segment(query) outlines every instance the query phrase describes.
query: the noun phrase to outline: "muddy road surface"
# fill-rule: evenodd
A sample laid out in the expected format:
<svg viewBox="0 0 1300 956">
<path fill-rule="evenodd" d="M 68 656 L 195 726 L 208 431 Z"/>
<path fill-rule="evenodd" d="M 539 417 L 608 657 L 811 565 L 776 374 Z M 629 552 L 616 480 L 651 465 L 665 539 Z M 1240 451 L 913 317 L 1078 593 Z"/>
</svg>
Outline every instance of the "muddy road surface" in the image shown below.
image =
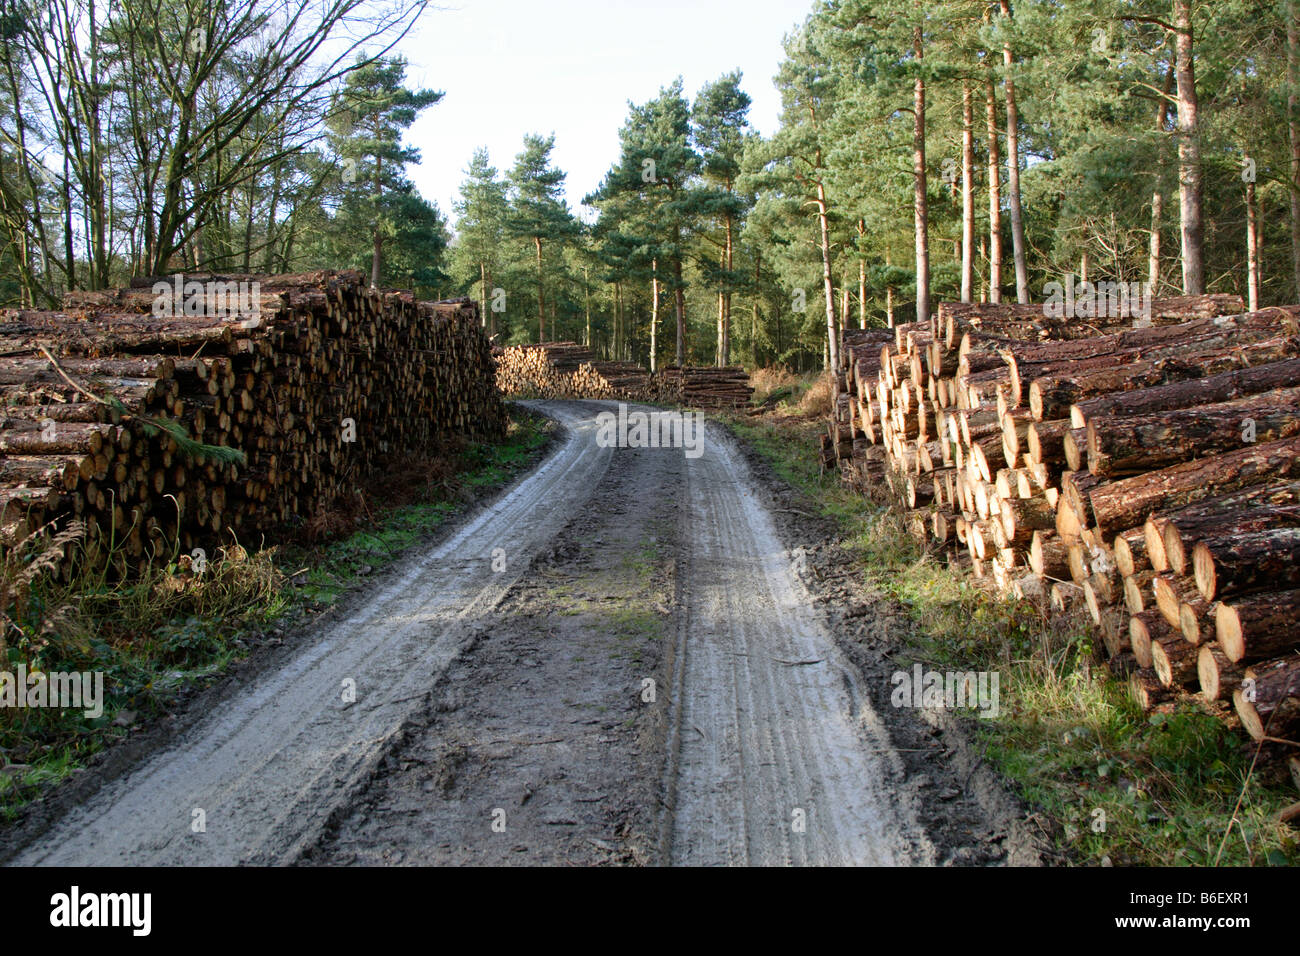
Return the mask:
<svg viewBox="0 0 1300 956">
<path fill-rule="evenodd" d="M 594 402 L 530 403 L 564 425 L 564 436 L 535 471 L 350 599 L 341 613 L 301 634 L 274 660 L 180 716 L 181 728 L 113 773 L 98 770 L 98 787 L 8 851 L 7 865 L 474 864 L 888 865 L 1002 862 L 1006 824 L 946 757 L 954 753 L 911 712 L 880 708 L 880 675 L 845 638 L 808 575 L 803 554 L 790 546 L 768 489 L 720 426 L 709 424 L 689 447 L 610 447 L 597 416 L 619 406 Z M 652 412 L 651 427 L 663 416 L 680 427 L 678 412 Z M 929 761 L 918 781 L 916 752 Z"/>
</svg>

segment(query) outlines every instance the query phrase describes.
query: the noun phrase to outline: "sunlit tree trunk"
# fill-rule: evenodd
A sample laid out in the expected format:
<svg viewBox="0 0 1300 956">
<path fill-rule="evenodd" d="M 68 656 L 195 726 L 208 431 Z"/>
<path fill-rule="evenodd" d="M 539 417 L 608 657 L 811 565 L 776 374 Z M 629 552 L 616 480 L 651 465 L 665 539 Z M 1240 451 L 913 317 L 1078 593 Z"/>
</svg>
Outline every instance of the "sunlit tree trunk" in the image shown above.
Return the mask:
<svg viewBox="0 0 1300 956">
<path fill-rule="evenodd" d="M 1203 171 L 1201 165 L 1198 120 L 1198 100 L 1195 82 L 1192 24 L 1192 0 L 1174 0 L 1175 56 L 1178 106 L 1180 207 L 1181 217 L 1183 292 L 1188 295 L 1202 294 L 1204 289 L 1202 194 Z"/>
<path fill-rule="evenodd" d="M 1003 57 L 1006 74 L 1004 80 L 1007 120 L 1007 161 L 1008 179 L 1007 183 L 1008 201 L 1012 230 L 1013 252 L 1018 304 L 1029 304 L 1029 292 L 1026 255 L 1026 244 L 1022 211 L 1019 167 L 1018 114 L 1012 72 L 1014 61 L 1010 40 L 1006 39 L 1003 46 Z M 1011 16 L 1010 0 L 1000 0 L 1000 6 L 1003 17 L 1009 20 Z"/>
<path fill-rule="evenodd" d="M 914 180 L 915 263 L 917 296 L 916 307 L 916 321 L 925 322 L 930 319 L 930 277 L 928 231 L 927 179 L 925 143 L 925 118 L 926 92 L 924 79 L 919 73 L 914 82 L 913 172 Z M 916 26 L 913 33 L 914 56 L 919 62 L 924 56 L 922 27 Z"/>
<path fill-rule="evenodd" d="M 972 302 L 974 273 L 974 235 L 975 227 L 973 179 L 974 171 L 974 144 L 973 128 L 974 118 L 972 92 L 969 82 L 963 82 L 962 99 L 963 121 L 962 138 L 962 209 L 961 270 L 961 302 Z"/>
<path fill-rule="evenodd" d="M 989 160 L 988 159 L 989 239 L 989 284 L 988 301 L 995 304 L 1001 302 L 1002 260 L 1000 168 L 996 92 L 992 79 L 986 82 L 987 132 Z"/>
</svg>

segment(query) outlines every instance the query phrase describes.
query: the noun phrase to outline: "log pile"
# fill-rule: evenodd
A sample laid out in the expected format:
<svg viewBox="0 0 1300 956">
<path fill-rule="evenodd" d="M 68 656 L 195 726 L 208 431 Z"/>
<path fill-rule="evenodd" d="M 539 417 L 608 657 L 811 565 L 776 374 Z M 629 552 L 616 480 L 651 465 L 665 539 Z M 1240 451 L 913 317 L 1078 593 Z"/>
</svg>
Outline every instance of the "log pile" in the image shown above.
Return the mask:
<svg viewBox="0 0 1300 956">
<path fill-rule="evenodd" d="M 450 436 L 492 440 L 505 430 L 504 408 L 494 387 L 490 352 L 472 301 L 416 302 L 409 293 L 370 291 L 358 272 L 324 272 L 289 276 L 186 277 L 195 283 L 246 282 L 261 293 L 232 306 L 195 293 L 159 316 L 159 297 L 148 287 L 68 294 L 62 311 L 0 311 L 0 494 L 5 538 L 10 542 L 59 519 L 79 518 L 86 526 L 84 553 L 92 563 L 126 574 L 180 551 L 272 538 L 360 492 L 360 485 L 403 456 L 435 457 Z M 194 443 L 243 453 L 199 453 Z"/>
<path fill-rule="evenodd" d="M 716 367 L 692 366 L 679 367 L 671 365 L 663 370 L 661 377 L 664 393 L 674 395 L 678 403 L 694 408 L 732 408 L 749 404 L 753 393 L 748 374 L 741 366 Z"/>
<path fill-rule="evenodd" d="M 613 399 L 636 402 L 672 404 L 712 408 L 748 404 L 753 391 L 743 367 L 668 367 L 655 375 L 630 362 L 601 361 L 586 347 L 571 341 L 495 348 L 497 386 L 504 395 L 515 398 Z"/>
<path fill-rule="evenodd" d="M 659 399 L 659 388 L 652 375 L 632 362 L 598 362 L 594 353 L 582 345 L 570 342 L 552 342 L 494 349 L 497 387 L 502 394 L 514 398 L 622 399 L 627 401 L 652 402 Z"/>
<path fill-rule="evenodd" d="M 933 322 L 846 335 L 837 402 L 822 443 L 822 465 L 839 468 L 846 483 L 897 502 L 918 542 L 949 550 L 952 560 L 1003 593 L 1038 603 L 1050 612 L 1085 608 L 1117 673 L 1127 673 L 1134 696 L 1148 709 L 1181 693 L 1198 693 L 1228 718 L 1234 712 L 1253 739 L 1296 739 L 1300 731 L 1300 305 L 1246 313 L 1236 296 L 1200 296 L 1155 301 L 1149 317 L 1063 321 L 1045 318 L 1043 306 L 943 304 Z"/>
</svg>

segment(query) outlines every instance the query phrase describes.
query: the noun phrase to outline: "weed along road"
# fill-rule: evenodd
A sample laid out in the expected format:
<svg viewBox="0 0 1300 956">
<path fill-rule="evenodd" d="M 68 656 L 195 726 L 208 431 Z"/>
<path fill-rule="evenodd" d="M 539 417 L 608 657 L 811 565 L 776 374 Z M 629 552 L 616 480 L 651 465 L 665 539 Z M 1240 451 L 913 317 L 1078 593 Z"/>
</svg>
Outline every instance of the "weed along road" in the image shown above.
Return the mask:
<svg viewBox="0 0 1300 956">
<path fill-rule="evenodd" d="M 937 855 L 901 782 L 903 767 L 886 730 L 801 579 L 799 557 L 786 549 L 747 463 L 720 427 L 674 413 L 642 413 L 602 402 L 532 402 L 564 426 L 563 437 L 539 466 L 485 507 L 349 599 L 331 619 L 291 638 L 278 659 L 179 716 L 180 730 L 102 783 L 6 861 L 20 865 L 548 862 L 633 862 L 687 864 L 927 864 Z"/>
</svg>

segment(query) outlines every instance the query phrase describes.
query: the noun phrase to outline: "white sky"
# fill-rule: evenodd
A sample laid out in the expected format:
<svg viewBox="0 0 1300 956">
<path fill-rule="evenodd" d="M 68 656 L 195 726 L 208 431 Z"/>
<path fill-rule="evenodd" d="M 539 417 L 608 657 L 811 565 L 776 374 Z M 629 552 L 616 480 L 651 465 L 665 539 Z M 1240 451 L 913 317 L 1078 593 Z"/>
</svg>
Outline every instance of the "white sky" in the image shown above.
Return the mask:
<svg viewBox="0 0 1300 956">
<path fill-rule="evenodd" d="M 452 206 L 474 147 L 487 146 L 493 165 L 503 172 L 511 167 L 526 133 L 557 134 L 552 159 L 566 173 L 569 207 L 581 215 L 581 197 L 596 188 L 618 154 L 618 132 L 627 114 L 627 101 L 645 102 L 680 74 L 691 100 L 702 85 L 735 68 L 743 70 L 743 87 L 753 100 L 751 123 L 765 135 L 775 132 L 780 105 L 772 80 L 782 56 L 781 39 L 811 11 L 813 0 L 460 0 L 429 11 L 398 49 L 409 59 L 407 86 L 444 90 L 444 99 L 424 112 L 407 134 L 406 142 L 422 150 L 422 163 L 408 170 L 421 193 L 453 220 Z"/>
</svg>

